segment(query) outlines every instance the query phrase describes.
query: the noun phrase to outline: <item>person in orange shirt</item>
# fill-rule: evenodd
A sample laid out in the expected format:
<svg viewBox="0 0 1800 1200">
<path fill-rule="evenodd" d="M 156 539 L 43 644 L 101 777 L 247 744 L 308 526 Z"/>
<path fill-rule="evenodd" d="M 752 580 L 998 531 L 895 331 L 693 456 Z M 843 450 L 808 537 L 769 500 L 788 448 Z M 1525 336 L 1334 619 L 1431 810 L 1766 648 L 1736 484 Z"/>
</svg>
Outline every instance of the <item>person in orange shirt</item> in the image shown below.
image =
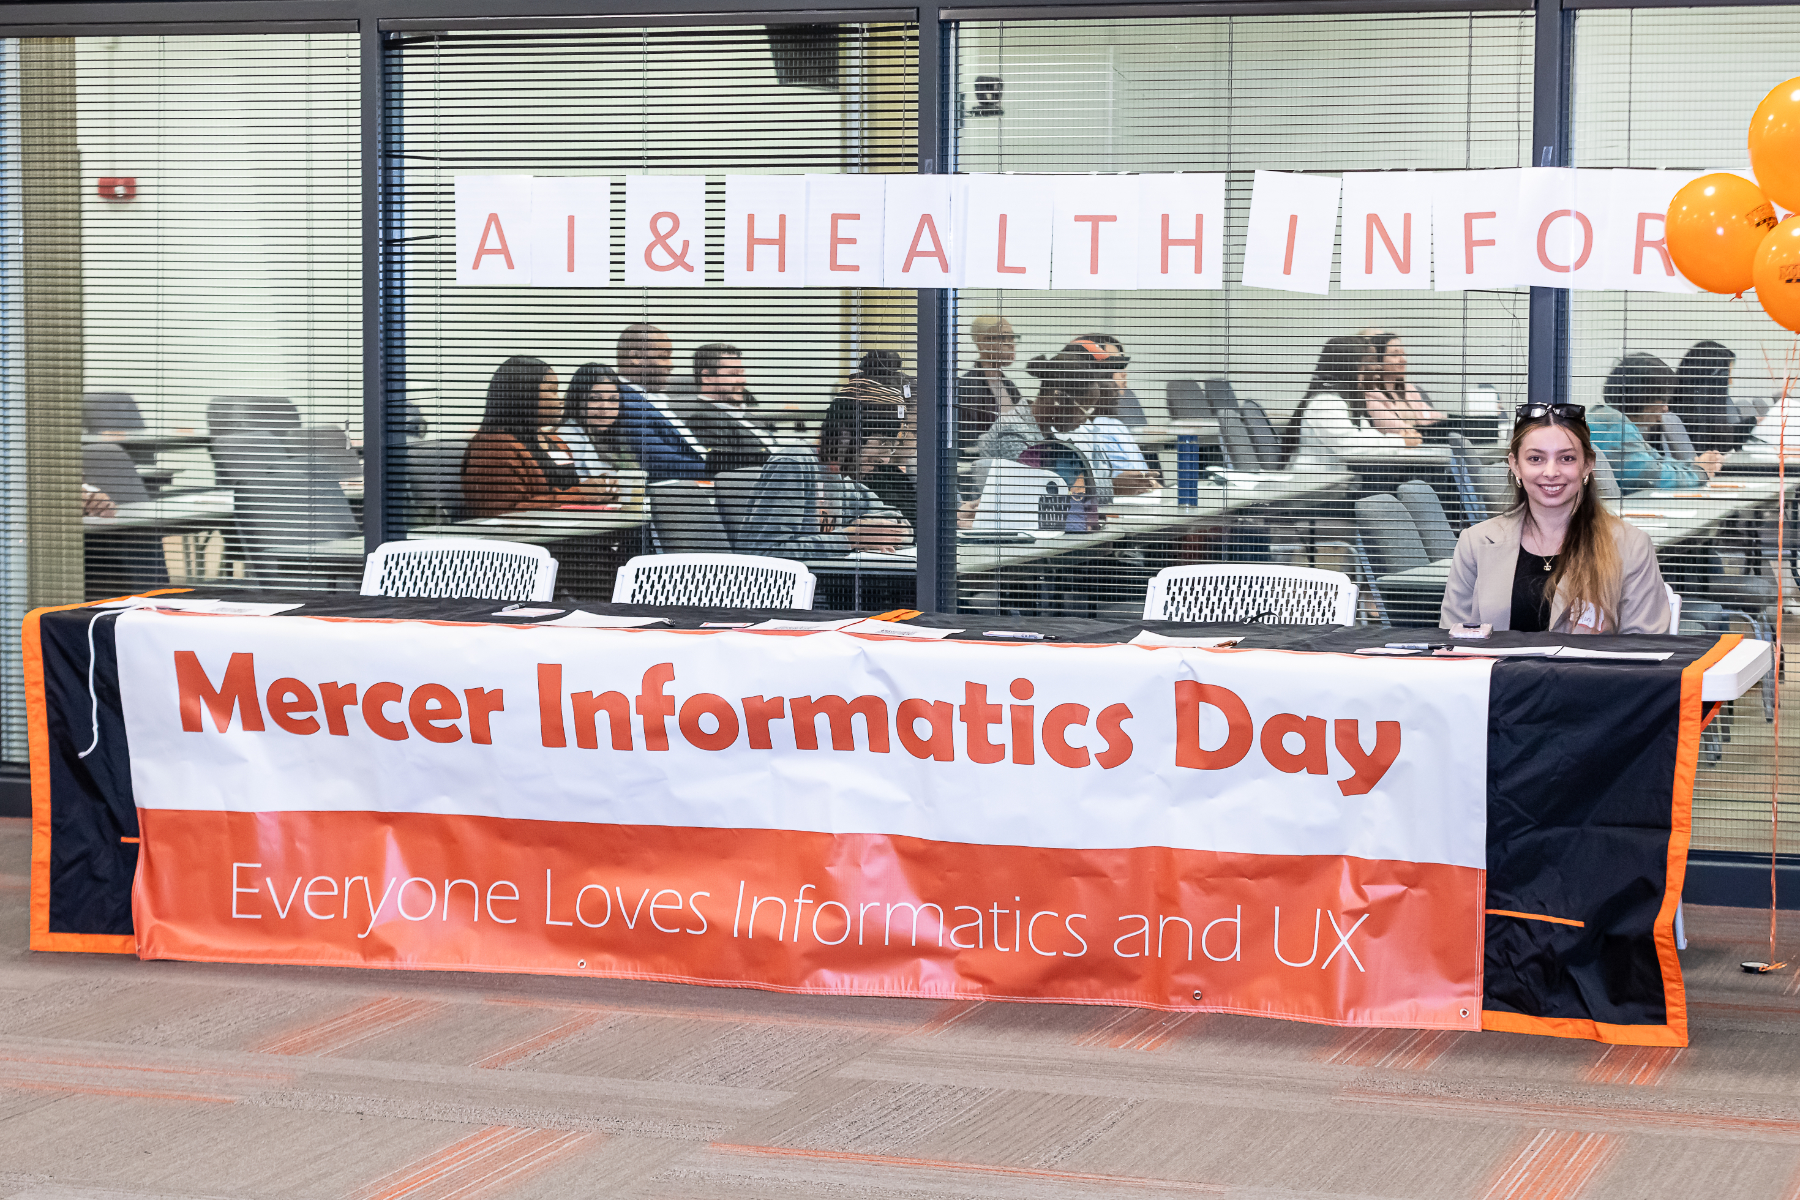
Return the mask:
<svg viewBox="0 0 1800 1200">
<path fill-rule="evenodd" d="M 480 517 L 568 503 L 608 503 L 618 499 L 617 480 L 605 475 L 579 479 L 575 459 L 564 442 L 552 431 L 561 418 L 563 408 L 556 374 L 542 359 L 516 355 L 500 365 L 489 382 L 483 421 L 466 449 L 460 472 L 467 516 Z"/>
</svg>

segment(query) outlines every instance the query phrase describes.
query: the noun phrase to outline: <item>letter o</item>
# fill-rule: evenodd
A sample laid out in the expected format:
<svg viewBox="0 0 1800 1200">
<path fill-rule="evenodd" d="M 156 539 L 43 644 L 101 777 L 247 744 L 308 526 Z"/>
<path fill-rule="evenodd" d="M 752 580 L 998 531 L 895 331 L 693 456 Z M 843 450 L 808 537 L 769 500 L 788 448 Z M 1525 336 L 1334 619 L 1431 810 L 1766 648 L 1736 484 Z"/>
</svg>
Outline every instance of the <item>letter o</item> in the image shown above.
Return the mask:
<svg viewBox="0 0 1800 1200">
<path fill-rule="evenodd" d="M 604 926 L 610 921 L 611 911 L 611 896 L 604 885 L 590 884 L 583 887 L 578 893 L 575 905 L 575 909 L 578 920 L 585 926 L 591 928 L 600 928 Z M 606 916 L 598 923 L 587 922 L 582 912 L 582 900 L 588 890 L 599 890 L 606 902 Z"/>
<path fill-rule="evenodd" d="M 396 893 L 396 907 L 402 917 L 410 921 L 420 921 L 429 918 L 436 910 L 436 896 L 435 885 L 429 880 L 419 877 L 410 877 L 402 883 Z M 407 888 L 414 882 L 425 883 L 430 893 L 431 899 L 426 914 L 415 916 L 406 910 L 404 900 Z"/>
<path fill-rule="evenodd" d="M 852 927 L 852 923 L 849 911 L 845 905 L 834 901 L 826 901 L 820 903 L 815 909 L 815 914 L 812 920 L 812 929 L 815 940 L 826 945 L 837 945 L 846 940 Z M 825 907 L 838 907 L 844 915 L 844 930 L 840 938 L 833 941 L 822 938 L 817 931 L 819 917 Z"/>
<path fill-rule="evenodd" d="M 697 693 L 686 700 L 681 706 L 678 722 L 683 737 L 691 744 L 702 750 L 721 751 L 731 746 L 737 739 L 739 732 L 739 718 L 729 702 L 719 695 L 710 693 Z M 699 718 L 705 715 L 712 715 L 717 723 L 716 731 L 709 733 L 702 729 Z"/>
</svg>

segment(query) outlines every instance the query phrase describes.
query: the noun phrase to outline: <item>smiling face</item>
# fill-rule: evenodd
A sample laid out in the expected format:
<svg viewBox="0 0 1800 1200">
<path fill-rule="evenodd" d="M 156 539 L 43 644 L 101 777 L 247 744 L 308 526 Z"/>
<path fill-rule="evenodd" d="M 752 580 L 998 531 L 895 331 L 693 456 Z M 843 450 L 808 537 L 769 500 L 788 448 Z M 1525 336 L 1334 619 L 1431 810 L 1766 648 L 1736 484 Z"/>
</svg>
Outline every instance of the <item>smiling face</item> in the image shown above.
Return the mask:
<svg viewBox="0 0 1800 1200">
<path fill-rule="evenodd" d="M 1532 508 L 1541 510 L 1573 509 L 1581 493 L 1584 479 L 1593 466 L 1585 456 L 1577 438 L 1568 428 L 1547 424 L 1527 431 L 1520 443 L 1516 454 L 1508 454 L 1508 464 L 1519 479 Z"/>
</svg>

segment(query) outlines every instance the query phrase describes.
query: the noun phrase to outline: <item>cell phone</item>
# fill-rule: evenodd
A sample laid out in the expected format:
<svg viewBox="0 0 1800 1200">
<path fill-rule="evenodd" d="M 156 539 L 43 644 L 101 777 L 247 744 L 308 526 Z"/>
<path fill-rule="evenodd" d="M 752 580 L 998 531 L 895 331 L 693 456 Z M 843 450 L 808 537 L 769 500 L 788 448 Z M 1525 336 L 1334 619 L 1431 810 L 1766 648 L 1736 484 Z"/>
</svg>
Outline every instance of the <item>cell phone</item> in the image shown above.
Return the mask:
<svg viewBox="0 0 1800 1200">
<path fill-rule="evenodd" d="M 1492 633 L 1492 623 L 1462 623 L 1451 627 L 1447 630 L 1452 638 L 1471 639 L 1485 639 Z"/>
</svg>

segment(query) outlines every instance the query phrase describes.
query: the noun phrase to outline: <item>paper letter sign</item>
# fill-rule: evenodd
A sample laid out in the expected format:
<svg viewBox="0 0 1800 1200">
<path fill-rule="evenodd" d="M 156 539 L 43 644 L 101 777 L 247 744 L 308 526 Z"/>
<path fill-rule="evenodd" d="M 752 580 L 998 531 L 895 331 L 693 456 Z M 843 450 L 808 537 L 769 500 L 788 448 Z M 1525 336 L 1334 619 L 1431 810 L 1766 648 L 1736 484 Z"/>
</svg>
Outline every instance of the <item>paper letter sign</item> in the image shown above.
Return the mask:
<svg viewBox="0 0 1800 1200">
<path fill-rule="evenodd" d="M 1564 288 L 1596 288 L 1602 273 L 1594 254 L 1598 240 L 1594 215 L 1606 201 L 1605 188 L 1597 173 L 1564 168 L 1525 168 L 1521 173 L 1518 228 L 1524 235 L 1524 282 L 1533 286 Z"/>
<path fill-rule="evenodd" d="M 880 287 L 883 277 L 883 223 L 885 192 L 883 177 L 876 175 L 807 175 L 806 243 L 807 247 L 807 285 L 822 287 Z"/>
<path fill-rule="evenodd" d="M 967 204 L 956 220 L 963 254 L 963 286 L 1026 289 L 1044 289 L 1050 284 L 1052 202 L 1049 189 L 1042 178 L 1001 175 L 972 175 L 966 177 Z"/>
<path fill-rule="evenodd" d="M 533 282 L 532 213 L 532 176 L 456 176 L 454 180 L 457 270 L 456 279 L 459 285 L 527 286 Z"/>
<path fill-rule="evenodd" d="M 1520 172 L 1516 169 L 1443 173 L 1436 176 L 1433 203 L 1435 290 L 1444 291 L 1516 287 L 1524 283 L 1523 244 L 1515 234 Z"/>
<path fill-rule="evenodd" d="M 910 176 L 894 175 L 882 177 L 885 184 L 884 276 L 886 286 L 904 288 L 940 288 L 957 286 L 961 280 L 953 268 L 953 234 L 952 177 L 948 176 Z"/>
<path fill-rule="evenodd" d="M 804 286 L 805 280 L 806 248 L 803 233 L 806 209 L 806 185 L 804 176 L 780 175 L 726 176 L 726 209 L 724 255 L 724 281 L 727 286 Z"/>
<path fill-rule="evenodd" d="M 1225 214 L 1225 175 L 1209 173 L 1141 176 L 1138 180 L 1140 194 L 1137 287 L 1141 289 L 1213 289 L 1223 287 L 1223 237 Z"/>
<path fill-rule="evenodd" d="M 1608 191 L 1603 215 L 1597 223 L 1595 257 L 1600 267 L 1599 287 L 1627 290 L 1693 293 L 1699 289 L 1679 273 L 1665 244 L 1664 217 L 1675 192 L 1701 174 L 1691 171 L 1620 170 L 1583 173 L 1607 176 Z"/>
<path fill-rule="evenodd" d="M 533 178 L 531 240 L 533 266 L 532 284 L 539 287 L 606 287 L 610 282 L 610 179 L 603 177 Z"/>
<path fill-rule="evenodd" d="M 627 177 L 625 237 L 625 283 L 629 286 L 705 286 L 705 179 L 698 176 L 639 176 Z"/>
<path fill-rule="evenodd" d="M 1432 177 L 1412 172 L 1359 172 L 1343 175 L 1343 220 L 1340 286 L 1345 289 L 1429 289 L 1431 281 L 1431 240 L 1430 233 Z"/>
<path fill-rule="evenodd" d="M 1322 294 L 1328 293 L 1337 221 L 1340 181 L 1337 177 L 1263 171 L 1255 172 L 1241 283 L 1252 286 Z"/>
<path fill-rule="evenodd" d="M 1137 286 L 1138 264 L 1137 244 L 1140 200 L 1137 176 L 1068 176 L 1054 180 L 1052 239 L 1052 287 L 1058 289 L 1133 289 Z"/>
</svg>

